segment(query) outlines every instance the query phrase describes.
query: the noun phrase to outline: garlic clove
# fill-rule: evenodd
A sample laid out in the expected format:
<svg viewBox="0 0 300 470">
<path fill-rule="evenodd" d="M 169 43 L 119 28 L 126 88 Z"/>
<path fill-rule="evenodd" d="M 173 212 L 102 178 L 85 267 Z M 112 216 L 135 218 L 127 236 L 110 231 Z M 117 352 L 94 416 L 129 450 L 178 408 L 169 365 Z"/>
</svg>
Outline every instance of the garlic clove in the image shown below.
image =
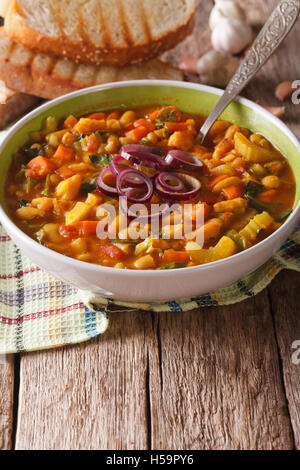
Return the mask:
<svg viewBox="0 0 300 470">
<path fill-rule="evenodd" d="M 220 52 L 212 50 L 202 56 L 198 61 L 197 68 L 200 79 L 202 83 L 214 86 L 225 88 L 234 74 L 239 64 L 239 59 L 227 53 Z"/>
<path fill-rule="evenodd" d="M 292 84 L 292 82 L 288 81 L 284 81 L 278 85 L 275 91 L 275 95 L 279 100 L 283 101 L 290 97 L 293 93 L 295 89 L 293 89 Z"/>
<path fill-rule="evenodd" d="M 188 73 L 195 74 L 197 74 L 197 69 L 198 59 L 196 59 L 192 57 L 182 57 L 179 62 L 178 67 L 182 70 Z"/>
<path fill-rule="evenodd" d="M 212 34 L 212 43 L 215 50 L 222 52 L 227 52 L 231 54 L 237 54 L 243 51 L 246 47 L 252 40 L 252 28 L 243 21 L 239 19 L 233 18 L 224 18 L 219 20 L 217 29 L 216 27 Z"/>
<path fill-rule="evenodd" d="M 282 117 L 285 112 L 285 107 L 273 106 L 266 105 L 258 101 L 257 100 L 257 104 L 258 104 L 262 107 L 270 112 L 274 115 L 279 118 Z"/>
<path fill-rule="evenodd" d="M 209 25 L 212 31 L 215 29 L 220 19 L 227 18 L 233 18 L 240 19 L 244 21 L 246 20 L 246 15 L 244 10 L 240 5 L 236 4 L 234 0 L 219 0 L 213 8 L 210 15 L 209 21 Z"/>
</svg>

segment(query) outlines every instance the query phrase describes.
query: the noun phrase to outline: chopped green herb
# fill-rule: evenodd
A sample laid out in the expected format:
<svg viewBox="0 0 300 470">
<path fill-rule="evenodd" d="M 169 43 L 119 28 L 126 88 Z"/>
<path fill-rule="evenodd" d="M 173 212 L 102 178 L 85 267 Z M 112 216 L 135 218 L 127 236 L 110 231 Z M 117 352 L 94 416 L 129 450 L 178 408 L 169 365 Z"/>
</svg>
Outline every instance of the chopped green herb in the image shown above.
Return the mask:
<svg viewBox="0 0 300 470">
<path fill-rule="evenodd" d="M 253 181 L 249 181 L 247 184 L 245 192 L 245 195 L 248 196 L 255 197 L 263 191 L 265 190 L 265 189 L 264 185 L 257 183 Z"/>
<path fill-rule="evenodd" d="M 28 159 L 29 160 L 30 160 L 40 155 L 41 150 L 41 146 L 37 146 L 39 147 L 32 147 L 34 148 L 29 147 L 25 148 L 24 151 L 25 154 Z"/>
<path fill-rule="evenodd" d="M 92 179 L 88 181 L 83 181 L 80 189 L 80 193 L 83 195 L 85 195 L 93 191 L 97 188 L 97 184 L 96 179 Z"/>
<path fill-rule="evenodd" d="M 108 165 L 110 163 L 114 157 L 112 154 L 104 154 L 100 155 L 89 155 L 89 158 L 93 164 L 97 165 L 100 164 Z"/>
<path fill-rule="evenodd" d="M 19 207 L 23 207 L 27 206 L 27 205 L 29 201 L 28 201 L 24 199 L 18 199 L 18 205 Z"/>
<path fill-rule="evenodd" d="M 271 214 L 278 210 L 281 204 L 282 203 L 272 203 L 266 204 L 261 202 L 249 195 L 245 195 L 244 197 L 247 201 L 250 206 L 251 207 L 255 209 L 260 213 L 265 211 Z"/>
<path fill-rule="evenodd" d="M 176 262 L 168 264 L 162 266 L 156 269 L 161 270 L 176 269 L 183 268 L 187 267 L 187 263 L 181 263 Z"/>
</svg>

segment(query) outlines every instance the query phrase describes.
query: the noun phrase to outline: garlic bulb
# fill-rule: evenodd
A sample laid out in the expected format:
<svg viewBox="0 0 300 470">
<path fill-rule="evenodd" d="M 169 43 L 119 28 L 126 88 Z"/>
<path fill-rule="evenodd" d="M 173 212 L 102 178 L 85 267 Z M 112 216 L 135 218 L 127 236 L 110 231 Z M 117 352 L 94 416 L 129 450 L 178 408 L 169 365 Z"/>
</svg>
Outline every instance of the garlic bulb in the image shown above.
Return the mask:
<svg viewBox="0 0 300 470">
<path fill-rule="evenodd" d="M 237 54 L 241 52 L 251 42 L 252 38 L 252 30 L 250 26 L 246 24 L 243 20 L 235 18 L 223 18 L 218 21 L 217 27 L 214 30 L 212 34 L 212 43 L 215 50 L 222 52 L 227 52 L 231 54 Z"/>
<path fill-rule="evenodd" d="M 214 30 L 218 23 L 220 19 L 227 18 L 233 18 L 240 19 L 245 21 L 246 17 L 245 11 L 237 4 L 236 4 L 234 0 L 218 0 L 213 8 L 211 12 L 209 21 L 209 25 L 212 31 Z"/>
<path fill-rule="evenodd" d="M 214 86 L 222 87 L 226 87 L 236 70 L 239 64 L 239 59 L 234 57 L 229 54 L 211 50 L 200 58 L 197 65 L 197 69 L 202 83 Z"/>
</svg>

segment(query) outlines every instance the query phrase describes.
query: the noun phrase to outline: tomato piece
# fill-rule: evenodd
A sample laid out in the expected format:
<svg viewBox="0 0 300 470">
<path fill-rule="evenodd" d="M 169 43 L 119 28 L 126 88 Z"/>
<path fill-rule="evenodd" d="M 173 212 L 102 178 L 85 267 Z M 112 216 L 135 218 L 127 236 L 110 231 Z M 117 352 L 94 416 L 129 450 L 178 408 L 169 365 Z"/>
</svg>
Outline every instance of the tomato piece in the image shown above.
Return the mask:
<svg viewBox="0 0 300 470">
<path fill-rule="evenodd" d="M 80 223 L 80 225 L 81 235 L 85 238 L 87 238 L 91 236 L 95 236 L 97 231 L 97 227 L 99 223 L 99 221 L 84 221 Z"/>
<path fill-rule="evenodd" d="M 171 249 L 165 251 L 163 256 L 163 260 L 162 260 L 164 264 L 177 263 L 187 263 L 191 261 L 190 255 L 187 252 L 183 251 L 176 251 Z"/>
<path fill-rule="evenodd" d="M 227 200 L 235 199 L 241 197 L 243 194 L 243 190 L 241 186 L 239 185 L 230 185 L 222 190 L 223 193 Z"/>
<path fill-rule="evenodd" d="M 76 227 L 71 225 L 61 225 L 59 228 L 59 233 L 62 237 L 66 239 L 71 240 L 78 237 L 78 231 Z"/>
<path fill-rule="evenodd" d="M 126 137 L 128 137 L 132 138 L 134 142 L 138 142 L 149 133 L 149 129 L 143 126 L 141 126 L 139 127 L 134 129 L 129 131 L 130 132 L 126 132 Z"/>
<path fill-rule="evenodd" d="M 110 259 L 116 261 L 120 261 L 125 258 L 126 255 L 125 254 L 121 249 L 115 246 L 111 245 L 107 246 L 101 246 L 99 252 L 100 257 L 103 258 Z"/>
<path fill-rule="evenodd" d="M 186 131 L 188 128 L 188 124 L 184 123 L 180 123 L 168 122 L 165 125 L 165 126 L 169 132 L 184 131 Z"/>
<path fill-rule="evenodd" d="M 68 166 L 64 165 L 56 170 L 56 175 L 57 173 L 59 177 L 64 180 L 69 178 L 75 175 L 75 172 L 71 170 Z"/>
</svg>

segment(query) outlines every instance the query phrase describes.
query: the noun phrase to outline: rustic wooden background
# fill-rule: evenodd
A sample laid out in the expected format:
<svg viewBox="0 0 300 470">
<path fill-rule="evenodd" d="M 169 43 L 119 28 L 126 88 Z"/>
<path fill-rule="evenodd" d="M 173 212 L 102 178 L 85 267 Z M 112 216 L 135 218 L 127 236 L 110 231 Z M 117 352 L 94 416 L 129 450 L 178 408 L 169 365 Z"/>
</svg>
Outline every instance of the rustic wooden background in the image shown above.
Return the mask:
<svg viewBox="0 0 300 470">
<path fill-rule="evenodd" d="M 230 307 L 198 309 L 189 313 L 156 314 L 137 311 L 133 313 L 111 314 L 109 331 L 99 339 L 78 346 L 11 357 L 4 364 L 0 364 L 0 449 L 257 449 L 300 449 L 300 366 L 292 363 L 292 342 L 300 339 L 299 293 L 299 274 L 282 272 L 270 287 L 256 297 Z M 244 93 L 247 97 L 270 104 L 278 104 L 274 96 L 274 87 L 283 80 L 300 78 L 299 44 L 300 40 L 300 21 L 295 29 L 278 52 Z M 214 2 L 206 0 L 198 0 L 197 24 L 194 34 L 175 50 L 164 56 L 172 62 L 184 55 L 199 56 L 209 48 L 208 14 Z M 240 0 L 247 10 L 250 21 L 258 28 L 276 4 L 277 0 Z M 300 138 L 299 117 L 300 107 L 288 103 L 284 120 Z"/>
</svg>

